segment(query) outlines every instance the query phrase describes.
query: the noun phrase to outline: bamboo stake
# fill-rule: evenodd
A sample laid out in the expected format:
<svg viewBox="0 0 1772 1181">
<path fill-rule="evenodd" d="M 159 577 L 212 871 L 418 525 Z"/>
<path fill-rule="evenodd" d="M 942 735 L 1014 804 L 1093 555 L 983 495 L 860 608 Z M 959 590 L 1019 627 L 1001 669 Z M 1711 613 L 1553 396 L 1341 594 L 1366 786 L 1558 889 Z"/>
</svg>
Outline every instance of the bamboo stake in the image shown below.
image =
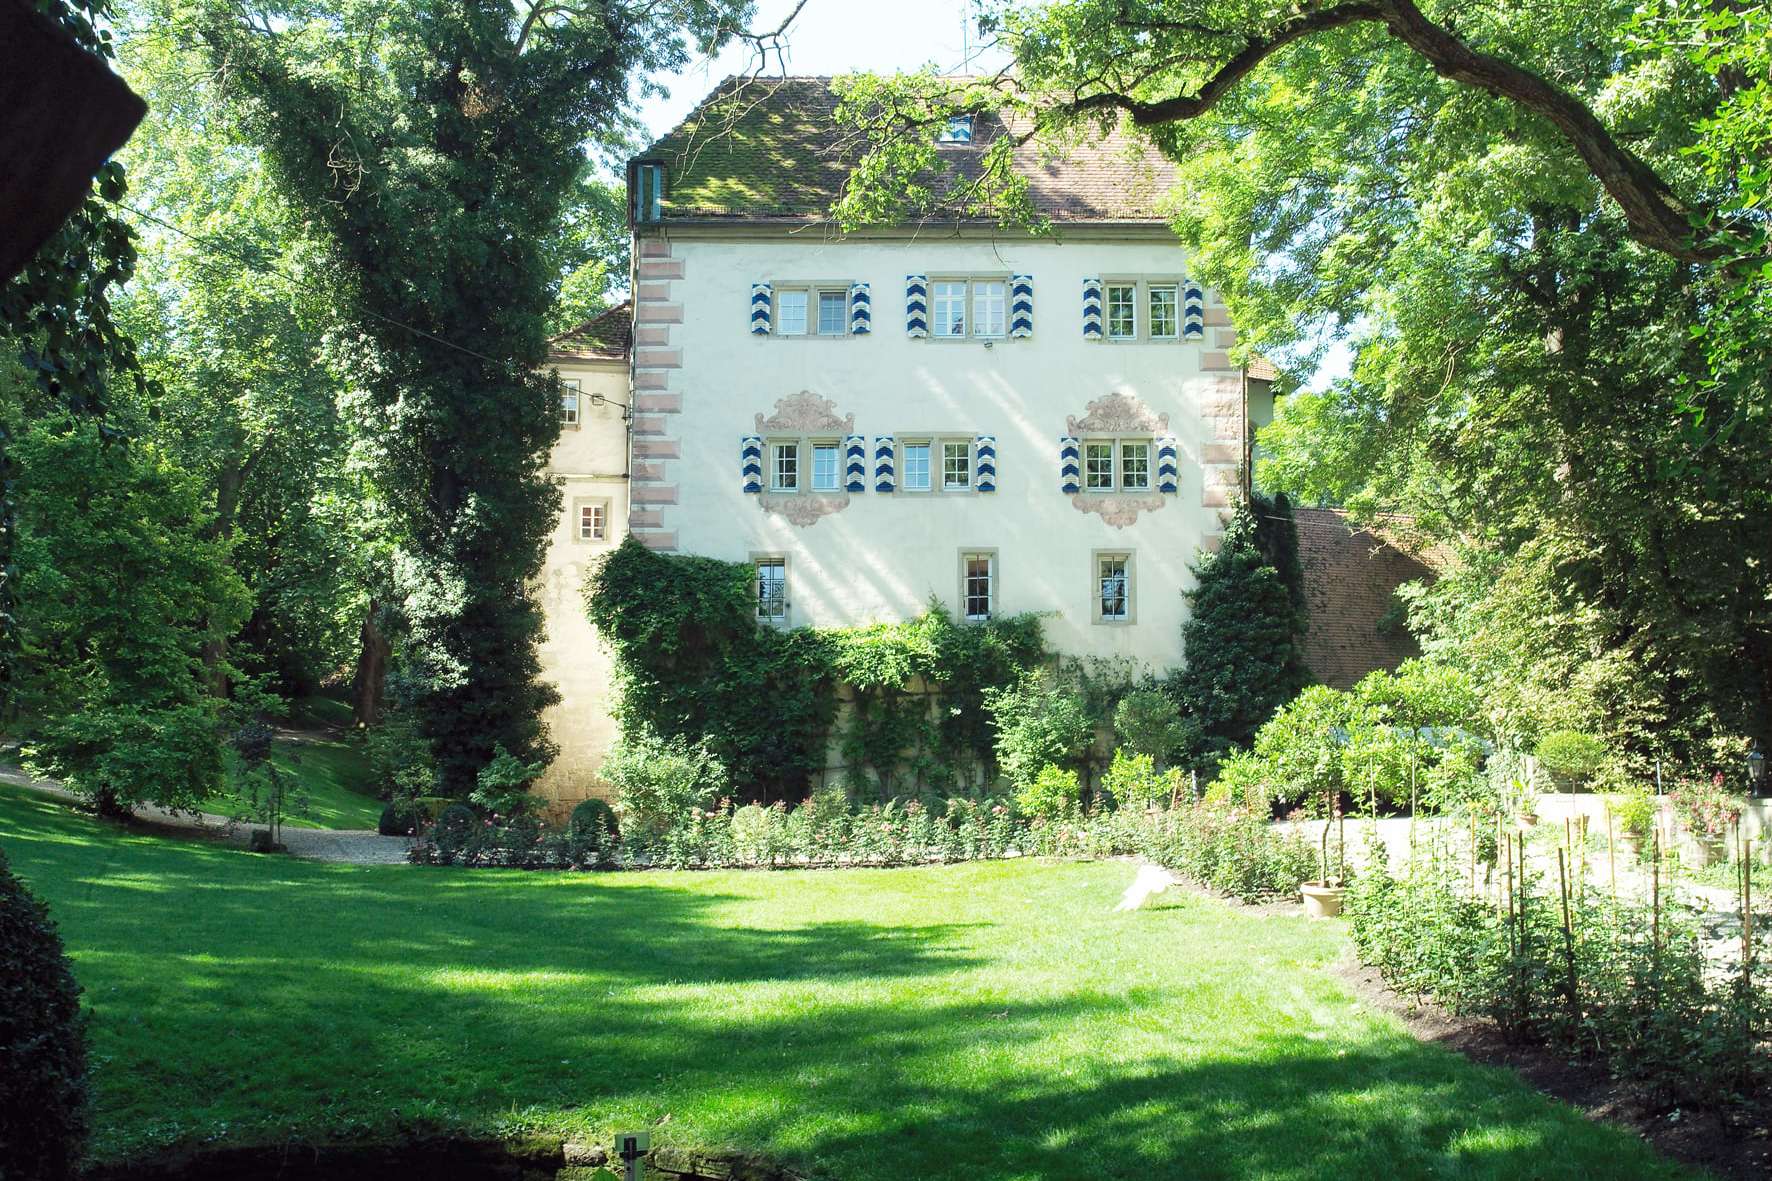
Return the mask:
<svg viewBox="0 0 1772 1181">
<path fill-rule="evenodd" d="M 1751 907 L 1751 860 L 1752 838 L 1741 837 L 1741 851 L 1740 855 L 1742 886 L 1743 942 L 1743 957 L 1742 966 L 1744 987 L 1751 988 L 1753 950 L 1753 915 Z"/>
<path fill-rule="evenodd" d="M 1477 863 L 1477 819 L 1474 806 L 1470 815 L 1470 840 L 1469 859 L 1471 890 L 1473 899 L 1478 898 Z"/>
<path fill-rule="evenodd" d="M 1559 880 L 1562 908 L 1562 919 L 1567 965 L 1567 995 L 1572 1029 L 1579 1026 L 1579 1007 L 1570 900 L 1570 890 L 1563 851 L 1559 850 L 1558 860 Z"/>
<path fill-rule="evenodd" d="M 1614 903 L 1618 900 L 1614 838 L 1613 820 L 1608 799 L 1605 806 L 1606 810 L 1607 834 L 1607 850 L 1611 891 Z"/>
</svg>

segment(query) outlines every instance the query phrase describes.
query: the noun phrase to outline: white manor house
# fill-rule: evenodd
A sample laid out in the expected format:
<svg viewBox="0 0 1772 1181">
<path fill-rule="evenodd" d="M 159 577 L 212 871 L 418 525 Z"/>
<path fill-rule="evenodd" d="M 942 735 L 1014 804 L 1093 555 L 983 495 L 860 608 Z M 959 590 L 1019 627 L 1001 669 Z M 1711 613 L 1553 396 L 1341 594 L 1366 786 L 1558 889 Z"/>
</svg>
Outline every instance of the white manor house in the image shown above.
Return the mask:
<svg viewBox="0 0 1772 1181">
<path fill-rule="evenodd" d="M 828 215 L 847 174 L 828 78 L 724 82 L 684 124 L 629 164 L 633 300 L 557 339 L 552 360 L 567 386 L 551 471 L 563 485 L 565 510 L 545 565 L 546 667 L 563 695 L 547 719 L 561 750 L 547 787 L 563 800 L 587 793 L 614 732 L 609 659 L 584 614 L 581 584 L 595 560 L 629 534 L 658 549 L 754 564 L 759 619 L 786 625 L 845 626 L 913 618 L 937 598 L 959 618 L 1040 611 L 1050 647 L 1068 656 L 1125 657 L 1159 671 L 1180 664 L 1190 562 L 1215 543 L 1247 462 L 1252 430 L 1271 415 L 1273 370 L 1231 362 L 1236 335 L 1215 292 L 1201 287 L 1159 209 L 1173 175 L 1162 158 L 1117 135 L 1053 161 L 1026 147 L 1018 162 L 1052 234 L 951 220 L 841 234 Z M 963 171 L 1003 125 L 982 111 L 942 132 L 940 149 Z"/>
</svg>

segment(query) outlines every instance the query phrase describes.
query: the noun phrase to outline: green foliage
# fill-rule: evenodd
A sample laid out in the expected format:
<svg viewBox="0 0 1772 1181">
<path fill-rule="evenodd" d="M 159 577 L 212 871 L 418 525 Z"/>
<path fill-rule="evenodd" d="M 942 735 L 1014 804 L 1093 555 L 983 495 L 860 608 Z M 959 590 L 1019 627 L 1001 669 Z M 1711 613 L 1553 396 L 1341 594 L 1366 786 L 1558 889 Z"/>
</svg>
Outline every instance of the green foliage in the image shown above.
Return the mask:
<svg viewBox="0 0 1772 1181">
<path fill-rule="evenodd" d="M 1051 821 L 1061 819 L 1078 811 L 1081 803 L 1081 790 L 1078 776 L 1075 770 L 1059 767 L 1050 763 L 1043 766 L 1031 782 L 1019 787 L 1014 798 L 1017 811 L 1030 818 Z"/>
<path fill-rule="evenodd" d="M 79 1009 L 80 988 L 47 909 L 12 872 L 4 855 L 0 853 L 0 1067 L 0 1156 L 7 1181 L 71 1181 L 79 1175 L 90 1119 L 85 1015 Z"/>
<path fill-rule="evenodd" d="M 1004 775 L 1017 790 L 1034 786 L 1049 765 L 1074 767 L 1084 765 L 1095 739 L 1095 724 L 1082 693 L 1068 685 L 1051 683 L 1037 674 L 1027 673 L 1011 685 L 987 692 L 985 702 L 995 733 L 996 757 Z"/>
<path fill-rule="evenodd" d="M 1647 790 L 1639 789 L 1613 796 L 1610 803 L 1611 809 L 1618 822 L 1620 831 L 1641 840 L 1646 840 L 1654 826 L 1658 808 L 1654 798 Z"/>
<path fill-rule="evenodd" d="M 1276 513 L 1274 507 L 1259 501 L 1241 504 L 1227 525 L 1219 550 L 1204 555 L 1194 567 L 1195 585 L 1185 593 L 1191 609 L 1182 629 L 1186 666 L 1172 678 L 1172 688 L 1201 735 L 1193 756 L 1211 761 L 1249 742 L 1258 728 L 1309 681 L 1300 645 L 1306 621 L 1293 589 L 1271 563 L 1262 545 L 1261 517 Z M 1268 548 L 1284 550 L 1283 537 Z"/>
<path fill-rule="evenodd" d="M 301 815 L 307 811 L 309 800 L 298 779 L 283 772 L 272 758 L 275 731 L 262 721 L 253 720 L 243 725 L 232 735 L 231 744 L 237 756 L 241 783 L 239 793 L 244 806 L 239 818 L 263 823 L 269 851 L 282 850 L 281 833 L 286 815 Z M 300 754 L 291 754 L 291 758 L 299 762 Z"/>
<path fill-rule="evenodd" d="M 1220 793 L 1208 793 L 1204 798 L 1178 809 L 1167 835 L 1150 854 L 1162 864 L 1209 887 L 1248 901 L 1296 895 L 1299 884 L 1314 877 L 1318 869 L 1317 854 L 1295 830 L 1282 836 L 1269 821 L 1270 811 L 1265 797 L 1257 795 L 1235 801 Z"/>
<path fill-rule="evenodd" d="M 1167 804 L 1180 793 L 1181 775 L 1178 769 L 1166 775 L 1159 773 L 1152 756 L 1121 749 L 1115 752 L 1110 766 L 1103 778 L 1102 786 L 1116 807 L 1142 810 Z"/>
<path fill-rule="evenodd" d="M 1158 688 L 1135 689 L 1122 697 L 1113 710 L 1113 728 L 1121 744 L 1135 753 L 1146 756 L 1160 765 L 1167 765 L 1180 753 L 1196 746 L 1199 738 L 1197 726 L 1192 719 L 1183 717 L 1174 698 Z"/>
<path fill-rule="evenodd" d="M 388 516 L 393 594 L 405 628 L 411 703 L 437 760 L 441 792 L 465 798 L 499 746 L 527 764 L 552 757 L 539 714 L 556 696 L 540 678 L 541 608 L 523 589 L 539 571 L 561 502 L 544 464 L 559 431 L 557 377 L 545 369 L 547 316 L 562 275 L 551 237 L 583 174 L 586 142 L 619 140 L 631 76 L 675 69 L 694 46 L 713 50 L 738 26 L 734 5 L 714 0 L 662 6 L 560 11 L 523 23 L 499 5 L 341 0 L 324 5 L 273 5 L 262 15 L 219 0 L 167 0 L 169 22 L 193 35 L 227 77 L 233 115 L 262 148 L 281 192 L 325 246 L 326 281 L 339 296 L 340 359 L 362 387 L 353 407 L 357 436 Z"/>
<path fill-rule="evenodd" d="M 1726 789 L 1724 777 L 1719 773 L 1713 776 L 1682 779 L 1668 797 L 1674 813 L 1692 835 L 1703 840 L 1718 841 L 1730 836 L 1744 809 L 1744 799 Z"/>
<path fill-rule="evenodd" d="M 377 725 L 359 732 L 365 758 L 369 766 L 374 793 L 378 798 L 393 801 L 408 800 L 434 795 L 437 780 L 435 763 L 410 711 L 397 709 L 388 712 Z"/>
<path fill-rule="evenodd" d="M 491 761 L 478 772 L 475 790 L 467 798 L 476 806 L 498 817 L 509 819 L 530 814 L 540 802 L 528 793 L 532 785 L 545 769 L 545 764 L 539 761 L 525 762 L 498 745 Z"/>
<path fill-rule="evenodd" d="M 232 634 L 246 614 L 247 594 L 228 564 L 228 544 L 210 535 L 199 492 L 149 444 L 106 444 L 90 427 L 47 420 L 32 424 L 16 442 L 22 473 L 15 485 L 18 507 L 17 584 L 30 608 L 19 619 L 25 655 L 17 696 L 26 714 L 43 720 L 30 742 L 34 764 L 111 809 L 145 801 L 190 808 L 220 787 L 224 765 L 217 707 L 210 696 L 204 649 L 213 636 Z"/>
<path fill-rule="evenodd" d="M 1427 997 L 1457 1013 L 1490 1017 L 1510 1039 L 1547 1043 L 1568 1053 L 1597 1054 L 1658 1107 L 1726 1108 L 1753 1114 L 1772 1085 L 1772 1058 L 1761 1035 L 1772 1017 L 1772 994 L 1761 976 L 1749 987 L 1741 976 L 1714 977 L 1707 973 L 1700 914 L 1663 894 L 1657 912 L 1643 901 L 1619 901 L 1587 886 L 1573 890 L 1568 903 L 1571 935 L 1564 935 L 1559 887 L 1528 866 L 1508 908 L 1471 893 L 1464 856 L 1422 855 L 1401 878 L 1389 873 L 1382 857 L 1356 882 L 1346 904 L 1357 951 L 1399 992 Z"/>
<path fill-rule="evenodd" d="M 615 812 L 609 803 L 601 798 L 589 797 L 573 807 L 568 824 L 568 832 L 586 839 L 595 836 L 613 842 L 619 838 L 620 830 Z"/>
<path fill-rule="evenodd" d="M 1559 730 L 1543 735 L 1533 752 L 1537 760 L 1552 775 L 1566 779 L 1577 787 L 1583 786 L 1599 771 L 1606 761 L 1608 753 L 1604 742 L 1595 736 L 1574 730 Z"/>
<path fill-rule="evenodd" d="M 857 773 L 872 773 L 872 789 L 886 797 L 902 775 L 918 788 L 955 790 L 982 779 L 991 754 L 987 695 L 1014 680 L 1043 657 L 1039 623 L 1032 615 L 958 626 L 937 602 L 922 616 L 902 623 L 843 630 L 781 629 L 757 623 L 749 564 L 658 554 L 630 538 L 609 555 L 586 583 L 589 616 L 615 651 L 620 674 L 624 725 L 703 742 L 726 765 L 741 797 L 801 796 L 812 773 L 823 768 L 825 741 L 836 716 L 840 688 L 851 703 L 839 735 L 844 758 Z"/>
<path fill-rule="evenodd" d="M 728 772 L 719 758 L 700 745 L 693 745 L 680 736 L 664 738 L 629 727 L 607 754 L 600 773 L 614 788 L 614 805 L 624 834 L 634 842 L 663 837 L 693 813 L 710 809 L 727 788 Z"/>
</svg>

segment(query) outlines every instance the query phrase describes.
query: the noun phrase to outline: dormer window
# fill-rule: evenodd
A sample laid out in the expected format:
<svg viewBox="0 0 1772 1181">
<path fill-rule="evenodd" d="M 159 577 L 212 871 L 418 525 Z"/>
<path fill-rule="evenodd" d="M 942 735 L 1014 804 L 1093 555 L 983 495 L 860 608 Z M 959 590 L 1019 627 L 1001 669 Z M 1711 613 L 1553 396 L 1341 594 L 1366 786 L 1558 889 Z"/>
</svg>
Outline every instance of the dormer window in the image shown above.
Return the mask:
<svg viewBox="0 0 1772 1181">
<path fill-rule="evenodd" d="M 950 116 L 944 129 L 938 134 L 937 142 L 943 144 L 970 144 L 974 137 L 974 116 L 969 113 Z"/>
</svg>

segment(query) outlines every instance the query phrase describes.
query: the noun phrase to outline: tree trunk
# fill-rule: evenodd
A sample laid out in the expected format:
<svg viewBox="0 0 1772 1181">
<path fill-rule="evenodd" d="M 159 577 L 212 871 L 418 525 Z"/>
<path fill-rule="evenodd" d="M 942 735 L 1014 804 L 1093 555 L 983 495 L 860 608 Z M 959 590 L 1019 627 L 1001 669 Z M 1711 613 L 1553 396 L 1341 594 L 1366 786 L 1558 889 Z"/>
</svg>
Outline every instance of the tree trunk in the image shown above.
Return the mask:
<svg viewBox="0 0 1772 1181">
<path fill-rule="evenodd" d="M 232 537 L 247 465 L 240 462 L 237 449 L 224 463 L 217 480 L 216 516 L 212 526 L 213 535 L 225 541 Z M 227 671 L 228 637 L 213 633 L 202 645 L 201 654 L 212 697 L 226 699 L 231 691 Z"/>
<path fill-rule="evenodd" d="M 378 724 L 390 645 L 377 624 L 378 602 L 371 600 L 366 610 L 360 632 L 360 649 L 353 680 L 353 718 L 359 726 L 368 727 Z"/>
</svg>

